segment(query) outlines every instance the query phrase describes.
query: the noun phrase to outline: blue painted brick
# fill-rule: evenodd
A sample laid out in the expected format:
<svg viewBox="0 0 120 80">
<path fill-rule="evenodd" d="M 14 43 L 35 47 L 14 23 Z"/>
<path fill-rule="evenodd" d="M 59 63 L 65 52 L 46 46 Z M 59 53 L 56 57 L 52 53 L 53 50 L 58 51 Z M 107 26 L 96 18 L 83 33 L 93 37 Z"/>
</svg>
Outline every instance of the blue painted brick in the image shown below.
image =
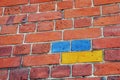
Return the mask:
<svg viewBox="0 0 120 80">
<path fill-rule="evenodd" d="M 84 51 L 92 49 L 91 48 L 91 41 L 89 40 L 73 40 L 71 44 L 71 50 L 74 51 Z"/>
<path fill-rule="evenodd" d="M 52 53 L 65 52 L 71 51 L 70 50 L 70 42 L 68 41 L 63 41 L 61 42 L 56 42 L 52 43 Z"/>
</svg>

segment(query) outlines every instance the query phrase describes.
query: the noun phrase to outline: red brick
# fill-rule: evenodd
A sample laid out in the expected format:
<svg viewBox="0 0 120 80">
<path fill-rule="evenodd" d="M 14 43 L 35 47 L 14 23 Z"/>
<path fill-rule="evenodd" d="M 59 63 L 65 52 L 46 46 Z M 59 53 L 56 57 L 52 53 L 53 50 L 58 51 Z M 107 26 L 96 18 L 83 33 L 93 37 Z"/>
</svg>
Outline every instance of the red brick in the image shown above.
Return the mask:
<svg viewBox="0 0 120 80">
<path fill-rule="evenodd" d="M 78 19 L 75 19 L 74 24 L 75 28 L 81 28 L 91 26 L 91 19 L 89 18 L 82 18 Z"/>
<path fill-rule="evenodd" d="M 91 0 L 75 0 L 75 7 L 78 8 L 87 7 L 91 7 L 92 3 Z"/>
<path fill-rule="evenodd" d="M 62 1 L 57 3 L 57 6 L 58 10 L 65 9 L 69 9 L 73 7 L 73 2 L 68 0 L 69 1 Z"/>
<path fill-rule="evenodd" d="M 112 49 L 114 50 L 105 50 L 105 54 L 104 54 L 106 62 L 107 61 L 119 61 L 120 59 L 120 49 L 114 49 L 116 50 Z"/>
<path fill-rule="evenodd" d="M 60 55 L 58 54 L 53 54 L 55 55 L 49 54 L 47 55 L 43 55 L 37 56 L 39 55 L 35 56 L 27 56 L 23 57 L 23 66 L 38 66 L 42 65 L 55 64 L 59 64 Z"/>
<path fill-rule="evenodd" d="M 120 63 L 118 62 L 115 62 L 111 63 L 107 63 L 99 64 L 95 64 L 95 72 L 93 73 L 97 76 L 100 76 L 105 75 L 103 76 L 108 75 L 114 75 L 112 74 L 116 75 L 114 74 L 120 74 Z"/>
<path fill-rule="evenodd" d="M 13 15 L 11 16 L 1 16 L 0 19 L 0 24 L 7 24 L 8 25 L 16 23 L 21 23 L 26 22 L 27 16 L 28 15 L 19 15 L 15 16 Z"/>
<path fill-rule="evenodd" d="M 21 4 L 27 4 L 28 2 L 28 0 L 1 0 L 0 2 L 0 6 L 11 6 Z"/>
<path fill-rule="evenodd" d="M 61 13 L 59 12 L 46 12 L 48 13 L 42 12 L 44 13 L 31 14 L 28 16 L 28 21 L 39 21 L 50 20 L 61 19 L 62 17 Z"/>
<path fill-rule="evenodd" d="M 0 8 L 0 16 L 1 16 L 3 12 L 3 8 Z"/>
<path fill-rule="evenodd" d="M 70 40 L 75 39 L 79 39 L 92 38 L 96 38 L 101 36 L 101 30 L 98 28 L 86 28 L 86 29 L 72 30 L 65 30 L 64 33 L 64 40 Z M 81 36 L 81 34 L 82 34 L 82 35 Z M 72 36 L 71 37 L 71 35 L 72 35 Z"/>
<path fill-rule="evenodd" d="M 23 39 L 23 35 L 3 35 L 5 36 L 0 36 L 0 45 L 7 45 L 14 44 L 18 44 L 22 43 Z"/>
<path fill-rule="evenodd" d="M 83 64 L 85 65 L 73 65 L 72 70 L 72 75 L 75 76 L 88 76 L 92 74 L 92 65 L 88 64 Z"/>
<path fill-rule="evenodd" d="M 120 10 L 119 5 L 111 5 L 109 6 L 103 6 L 102 9 L 102 11 L 103 9 L 102 14 L 109 14 L 116 13 L 120 12 Z"/>
<path fill-rule="evenodd" d="M 56 28 L 54 29 L 59 30 L 64 30 L 62 29 L 72 28 L 73 25 L 72 20 L 57 20 L 56 23 Z"/>
<path fill-rule="evenodd" d="M 20 57 L 14 57 L 10 58 L 0 58 L 0 64 L 3 64 L 1 65 L 0 66 L 0 68 L 4 68 L 15 67 L 19 67 L 20 65 L 20 59 L 21 61 Z"/>
<path fill-rule="evenodd" d="M 107 80 L 120 80 L 120 76 L 108 76 Z"/>
<path fill-rule="evenodd" d="M 97 77 L 99 78 L 94 77 L 96 78 L 68 78 L 64 80 L 101 80 L 101 78 Z"/>
<path fill-rule="evenodd" d="M 93 48 L 96 49 L 109 48 L 116 48 L 120 47 L 119 43 L 120 45 L 120 38 L 102 38 L 100 39 L 94 39 L 93 42 Z"/>
<path fill-rule="evenodd" d="M 16 14 L 20 14 L 21 12 L 21 7 L 19 6 L 15 6 L 13 7 L 6 7 L 4 13 L 6 15 Z"/>
<path fill-rule="evenodd" d="M 0 34 L 16 34 L 17 32 L 17 25 L 12 25 L 10 26 L 4 26 L 0 27 L 2 28 L 0 32 Z"/>
<path fill-rule="evenodd" d="M 43 3 L 39 5 L 39 11 L 41 12 L 48 11 L 55 10 L 55 3 L 53 2 L 49 2 L 51 3 Z"/>
<path fill-rule="evenodd" d="M 94 4 L 96 5 L 109 4 L 120 2 L 120 0 L 94 0 Z"/>
<path fill-rule="evenodd" d="M 12 51 L 12 47 L 10 46 L 2 46 L 4 47 L 0 47 L 0 56 L 10 56 L 10 55 Z"/>
<path fill-rule="evenodd" d="M 100 8 L 99 7 L 96 7 L 92 8 L 85 8 L 77 9 L 73 9 L 65 10 L 64 14 L 65 16 L 65 18 L 80 17 L 83 16 L 93 16 L 100 15 Z"/>
<path fill-rule="evenodd" d="M 38 25 L 38 30 L 37 28 L 38 32 L 46 31 L 50 31 L 53 30 L 54 26 L 54 22 L 50 21 L 46 21 L 44 22 L 39 22 Z"/>
<path fill-rule="evenodd" d="M 39 5 L 31 5 L 27 6 L 22 6 L 22 7 L 21 10 L 22 8 L 22 13 L 28 13 L 37 12 L 38 6 Z"/>
<path fill-rule="evenodd" d="M 39 68 L 32 68 L 30 72 L 30 77 L 31 79 L 44 78 L 48 78 L 49 76 L 49 68 L 47 67 L 43 67 Z"/>
<path fill-rule="evenodd" d="M 107 26 L 109 27 L 105 27 L 104 30 L 104 36 L 120 36 L 120 26 Z"/>
<path fill-rule="evenodd" d="M 34 54 L 41 53 L 39 54 L 44 53 L 48 53 L 50 50 L 50 44 L 48 43 L 44 44 L 34 44 L 32 48 L 32 53 Z"/>
<path fill-rule="evenodd" d="M 30 0 L 30 3 L 40 3 L 45 2 L 56 1 L 54 0 Z"/>
<path fill-rule="evenodd" d="M 22 44 L 24 45 L 18 45 L 14 46 L 13 54 L 16 55 L 25 54 L 29 54 L 30 52 L 31 45 L 27 44 Z"/>
<path fill-rule="evenodd" d="M 51 75 L 53 78 L 57 78 L 68 77 L 70 74 L 70 67 L 68 66 L 53 66 L 51 70 Z"/>
<path fill-rule="evenodd" d="M 62 39 L 62 35 L 61 32 L 44 32 L 42 33 L 30 34 L 26 35 L 26 39 L 25 42 L 47 42 L 52 41 L 61 40 Z"/>
<path fill-rule="evenodd" d="M 95 18 L 94 21 L 94 26 L 103 26 L 107 25 L 120 24 L 120 15 L 116 16 L 111 16 L 103 17 Z"/>
<path fill-rule="evenodd" d="M 19 30 L 20 34 L 21 33 L 34 32 L 36 27 L 36 24 L 32 23 L 27 23 L 29 24 L 24 24 L 19 27 L 20 32 Z"/>
<path fill-rule="evenodd" d="M 0 80 L 7 80 L 8 76 L 8 71 L 6 70 L 0 70 Z"/>
<path fill-rule="evenodd" d="M 27 80 L 28 78 L 28 69 L 14 69 L 10 71 L 10 80 Z"/>
</svg>

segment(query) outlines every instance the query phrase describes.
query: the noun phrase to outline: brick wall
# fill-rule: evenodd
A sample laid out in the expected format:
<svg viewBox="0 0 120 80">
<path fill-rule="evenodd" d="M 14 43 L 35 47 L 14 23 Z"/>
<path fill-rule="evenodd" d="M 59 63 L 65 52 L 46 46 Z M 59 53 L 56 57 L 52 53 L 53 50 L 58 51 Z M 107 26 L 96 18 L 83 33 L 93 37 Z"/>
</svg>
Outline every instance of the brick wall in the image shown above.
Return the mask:
<svg viewBox="0 0 120 80">
<path fill-rule="evenodd" d="M 0 80 L 120 80 L 120 22 L 120 0 L 0 0 Z"/>
</svg>

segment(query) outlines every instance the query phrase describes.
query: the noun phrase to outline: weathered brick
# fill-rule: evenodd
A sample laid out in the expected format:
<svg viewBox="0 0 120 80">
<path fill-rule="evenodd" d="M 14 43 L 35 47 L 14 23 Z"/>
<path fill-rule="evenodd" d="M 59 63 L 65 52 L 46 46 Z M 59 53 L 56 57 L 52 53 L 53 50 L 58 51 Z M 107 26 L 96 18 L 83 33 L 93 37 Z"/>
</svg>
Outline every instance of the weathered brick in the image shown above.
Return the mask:
<svg viewBox="0 0 120 80">
<path fill-rule="evenodd" d="M 80 19 L 75 19 L 74 23 L 74 27 L 77 28 L 81 28 L 91 26 L 91 19 L 89 18 L 78 18 Z"/>
<path fill-rule="evenodd" d="M 15 67 L 19 67 L 20 65 L 20 59 L 21 61 L 20 57 L 14 57 L 10 58 L 0 58 L 0 64 L 3 64 L 1 65 L 0 66 L 0 68 L 4 68 Z"/>
<path fill-rule="evenodd" d="M 42 12 L 44 13 L 31 14 L 28 16 L 28 21 L 39 21 L 50 20 L 61 19 L 62 17 L 61 13 L 59 12 L 46 12 L 48 13 Z"/>
<path fill-rule="evenodd" d="M 91 7 L 92 3 L 91 0 L 75 0 L 75 7 L 78 8 L 87 7 Z"/>
<path fill-rule="evenodd" d="M 3 35 L 5 36 L 0 36 L 0 45 L 7 45 L 14 44 L 18 44 L 22 43 L 23 39 L 23 35 Z"/>
<path fill-rule="evenodd" d="M 54 2 L 50 2 L 48 3 L 43 3 L 39 5 L 39 11 L 41 12 L 48 11 L 55 10 L 55 3 Z"/>
<path fill-rule="evenodd" d="M 4 13 L 6 15 L 16 14 L 20 14 L 21 12 L 21 7 L 19 6 L 15 6 L 13 7 L 6 7 Z"/>
<path fill-rule="evenodd" d="M 103 26 L 107 25 L 120 24 L 120 15 L 116 15 L 118 16 L 108 16 L 104 17 L 94 18 L 94 26 Z"/>
<path fill-rule="evenodd" d="M 79 64 L 77 65 L 73 65 L 72 70 L 72 75 L 75 76 L 90 76 L 92 73 L 92 65 L 88 64 L 85 64 L 81 65 L 83 64 Z"/>
<path fill-rule="evenodd" d="M 65 52 L 71 51 L 70 50 L 70 42 L 68 41 L 63 41 L 61 42 L 53 42 L 52 45 L 52 53 Z"/>
<path fill-rule="evenodd" d="M 54 29 L 59 30 L 65 29 L 72 28 L 73 25 L 72 20 L 57 20 L 56 23 L 56 28 Z"/>
<path fill-rule="evenodd" d="M 120 38 L 102 38 L 100 39 L 94 39 L 93 42 L 93 48 L 96 49 L 110 48 L 116 48 L 120 47 L 119 43 L 120 45 Z"/>
<path fill-rule="evenodd" d="M 7 80 L 8 78 L 8 71 L 6 70 L 0 70 L 0 80 Z"/>
<path fill-rule="evenodd" d="M 80 17 L 83 16 L 93 16 L 100 15 L 100 8 L 99 7 L 96 7 L 92 8 L 87 8 L 77 9 L 73 9 L 65 10 L 64 14 L 65 16 L 65 18 Z"/>
<path fill-rule="evenodd" d="M 53 54 L 55 55 L 49 54 L 47 55 L 33 56 L 27 56 L 23 57 L 23 66 L 37 66 L 42 65 L 55 64 L 59 64 L 60 55 L 58 54 Z"/>
<path fill-rule="evenodd" d="M 21 44 L 23 45 L 18 45 L 14 46 L 13 54 L 16 55 L 25 54 L 29 54 L 30 53 L 30 49 L 31 45 L 27 44 Z"/>
<path fill-rule="evenodd" d="M 105 54 L 104 54 L 106 62 L 107 61 L 119 61 L 120 59 L 120 49 L 114 49 L 116 50 L 112 49 L 110 50 L 105 50 Z"/>
<path fill-rule="evenodd" d="M 11 16 L 1 16 L 0 19 L 0 24 L 5 24 L 9 25 L 17 23 L 22 23 L 26 22 L 27 16 L 28 15 L 14 15 L 16 16 L 13 15 Z"/>
<path fill-rule="evenodd" d="M 48 43 L 44 44 L 34 44 L 32 48 L 32 52 L 33 54 L 37 54 L 40 53 L 40 54 L 44 53 L 48 53 L 50 50 L 50 44 Z"/>
<path fill-rule="evenodd" d="M 4 47 L 0 47 L 0 56 L 10 56 L 10 55 L 12 52 L 12 46 L 2 46 Z"/>
<path fill-rule="evenodd" d="M 36 27 L 36 24 L 32 23 L 27 23 L 29 24 L 24 24 L 20 25 L 19 30 L 20 34 L 21 33 L 34 32 Z"/>
<path fill-rule="evenodd" d="M 28 78 L 28 69 L 14 69 L 10 71 L 10 78 L 8 79 L 13 80 L 27 80 Z"/>
<path fill-rule="evenodd" d="M 54 0 L 30 0 L 30 3 L 40 3 L 45 2 L 56 1 Z"/>
<path fill-rule="evenodd" d="M 99 51 L 95 51 L 89 52 L 91 51 L 77 52 L 66 52 L 62 53 L 62 58 L 61 63 L 64 64 L 70 64 L 79 63 L 92 62 L 102 62 L 103 58 L 102 52 L 100 49 Z"/>
<path fill-rule="evenodd" d="M 54 22 L 50 21 L 46 21 L 44 22 L 40 22 L 38 23 L 38 27 L 37 31 L 40 32 L 45 31 L 49 31 L 53 30 L 54 26 Z"/>
<path fill-rule="evenodd" d="M 19 0 L 1 0 L 0 3 L 0 7 L 3 6 L 10 6 L 22 4 L 27 4 L 28 2 L 28 0 L 21 0 L 23 1 Z"/>
<path fill-rule="evenodd" d="M 69 1 L 62 1 L 57 3 L 57 6 L 58 10 L 65 9 L 69 9 L 73 7 L 73 2 L 68 0 Z"/>
<path fill-rule="evenodd" d="M 48 78 L 49 76 L 49 68 L 47 67 L 42 67 L 38 68 L 32 68 L 30 72 L 30 78 L 33 79 L 44 78 Z"/>
<path fill-rule="evenodd" d="M 68 78 L 64 80 L 101 80 L 103 78 L 96 77 L 94 78 Z"/>
<path fill-rule="evenodd" d="M 103 76 L 108 75 L 114 75 L 112 74 L 116 75 L 114 74 L 120 74 L 120 63 L 118 62 L 115 62 L 111 63 L 107 63 L 99 64 L 95 64 L 95 70 L 94 74 L 98 76 L 100 76 L 105 75 Z"/>
<path fill-rule="evenodd" d="M 116 3 L 120 2 L 120 0 L 94 0 L 94 4 L 96 5 L 109 4 Z"/>
<path fill-rule="evenodd" d="M 1 16 L 3 12 L 3 8 L 0 7 L 0 16 Z"/>
<path fill-rule="evenodd" d="M 109 27 L 105 27 L 103 28 L 104 34 L 104 36 L 120 36 L 120 26 L 107 26 Z"/>
<path fill-rule="evenodd" d="M 28 6 L 22 6 L 21 11 L 22 9 L 22 13 L 28 13 L 37 12 L 38 6 L 39 5 L 30 5 Z"/>
<path fill-rule="evenodd" d="M 70 74 L 70 67 L 68 66 L 53 66 L 51 70 L 51 75 L 53 78 L 57 78 L 68 77 Z"/>
<path fill-rule="evenodd" d="M 26 35 L 26 39 L 25 42 L 49 42 L 50 41 L 61 40 L 62 36 L 61 32 L 45 32 L 41 33 L 31 34 Z M 43 37 L 44 37 L 44 38 L 43 39 Z"/>
<path fill-rule="evenodd" d="M 64 40 L 70 40 L 75 39 L 79 39 L 92 38 L 96 38 L 101 36 L 101 30 L 98 28 L 88 28 L 84 29 L 80 29 L 70 30 L 65 30 L 64 33 Z M 72 35 L 72 36 L 71 37 L 71 35 Z"/>
<path fill-rule="evenodd" d="M 120 80 L 120 76 L 108 76 L 107 80 Z"/>
<path fill-rule="evenodd" d="M 116 13 L 120 12 L 120 10 L 119 5 L 111 5 L 109 6 L 103 6 L 102 9 L 102 14 L 109 14 Z"/>
<path fill-rule="evenodd" d="M 89 40 L 73 40 L 71 43 L 71 51 L 86 51 L 91 49 L 91 41 Z"/>
<path fill-rule="evenodd" d="M 17 25 L 11 25 L 9 26 L 4 26 L 0 27 L 2 28 L 0 32 L 0 34 L 16 34 L 17 32 Z"/>
</svg>

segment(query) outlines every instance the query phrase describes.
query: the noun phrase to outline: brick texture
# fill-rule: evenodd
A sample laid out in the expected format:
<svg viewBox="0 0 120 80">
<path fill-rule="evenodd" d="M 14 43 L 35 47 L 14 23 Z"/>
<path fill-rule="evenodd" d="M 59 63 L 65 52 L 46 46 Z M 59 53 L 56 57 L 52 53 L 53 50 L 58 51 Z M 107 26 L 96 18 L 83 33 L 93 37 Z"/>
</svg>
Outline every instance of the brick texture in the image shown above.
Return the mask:
<svg viewBox="0 0 120 80">
<path fill-rule="evenodd" d="M 0 0 L 0 80 L 120 80 L 120 40 L 120 0 Z"/>
</svg>

